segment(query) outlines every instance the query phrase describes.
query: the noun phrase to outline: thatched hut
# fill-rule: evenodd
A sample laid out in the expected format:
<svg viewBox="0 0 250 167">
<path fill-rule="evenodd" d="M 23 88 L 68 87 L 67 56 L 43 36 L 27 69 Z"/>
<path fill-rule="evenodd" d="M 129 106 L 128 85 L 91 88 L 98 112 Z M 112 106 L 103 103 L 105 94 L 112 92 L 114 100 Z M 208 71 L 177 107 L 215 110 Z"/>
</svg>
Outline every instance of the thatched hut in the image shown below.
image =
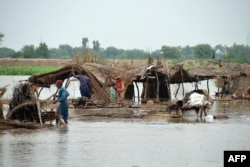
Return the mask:
<svg viewBox="0 0 250 167">
<path fill-rule="evenodd" d="M 56 80 L 60 79 L 61 80 L 67 80 L 68 83 L 70 80 L 72 69 L 74 69 L 75 73 L 76 74 L 80 74 L 83 70 L 87 73 L 86 74 L 90 79 L 91 87 L 91 91 L 93 95 L 93 100 L 97 103 L 107 103 L 109 100 L 109 85 L 111 85 L 111 81 L 108 78 L 110 77 L 115 78 L 119 77 L 123 79 L 125 87 L 125 92 L 126 90 L 133 80 L 133 75 L 130 73 L 124 70 L 112 67 L 108 67 L 103 65 L 92 63 L 87 63 L 81 66 L 76 64 L 74 64 L 68 65 L 61 68 L 61 69 L 47 73 L 44 74 L 31 76 L 28 80 L 28 81 L 37 85 L 40 87 L 50 87 L 50 85 L 54 84 Z"/>
<path fill-rule="evenodd" d="M 195 78 L 190 75 L 187 71 L 182 68 L 182 65 L 178 65 L 171 67 L 166 68 L 161 65 L 152 65 L 141 67 L 130 65 L 122 65 L 114 67 L 107 66 L 99 64 L 91 63 L 86 63 L 83 65 L 73 64 L 64 66 L 64 67 L 58 70 L 43 74 L 31 76 L 28 80 L 33 83 L 41 87 L 48 87 L 52 84 L 54 84 L 57 79 L 66 80 L 68 81 L 71 76 L 71 69 L 73 68 L 76 74 L 80 73 L 84 70 L 86 74 L 90 79 L 91 83 L 91 89 L 93 96 L 92 100 L 99 104 L 101 104 L 109 102 L 109 86 L 111 85 L 111 81 L 108 78 L 110 77 L 115 78 L 119 77 L 123 79 L 125 86 L 125 99 L 133 100 L 137 94 L 139 98 L 139 91 L 135 92 L 134 85 L 139 89 L 137 83 L 143 83 L 143 89 L 140 99 L 141 97 L 143 101 L 147 101 L 149 99 L 153 99 L 156 101 L 169 100 L 171 99 L 170 84 L 174 83 L 193 82 L 195 81 Z"/>
<path fill-rule="evenodd" d="M 232 94 L 236 91 L 242 91 L 247 87 L 249 86 L 250 76 L 250 69 L 248 69 L 246 65 L 233 63 L 227 63 L 222 65 L 221 65 L 219 69 L 207 68 L 196 68 L 188 70 L 188 73 L 192 76 L 196 78 L 197 78 L 197 82 L 201 80 L 207 80 L 207 84 L 210 79 L 215 79 L 216 84 L 218 88 L 218 92 L 216 93 L 227 94 Z M 220 87 L 221 91 L 219 93 L 219 89 Z M 207 86 L 208 88 L 208 92 L 209 90 L 209 86 Z"/>
</svg>

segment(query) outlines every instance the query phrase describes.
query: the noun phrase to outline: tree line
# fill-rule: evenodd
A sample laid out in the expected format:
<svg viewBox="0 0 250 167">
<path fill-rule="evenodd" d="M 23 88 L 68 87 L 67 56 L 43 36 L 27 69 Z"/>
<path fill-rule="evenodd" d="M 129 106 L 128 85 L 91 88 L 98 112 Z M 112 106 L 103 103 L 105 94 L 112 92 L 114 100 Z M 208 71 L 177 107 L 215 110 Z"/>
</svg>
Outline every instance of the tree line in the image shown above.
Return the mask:
<svg viewBox="0 0 250 167">
<path fill-rule="evenodd" d="M 234 44 L 230 47 L 219 44 L 212 48 L 209 44 L 199 44 L 195 46 L 190 46 L 188 45 L 184 47 L 178 46 L 172 46 L 162 45 L 161 49 L 155 50 L 150 53 L 146 51 L 138 49 L 127 50 L 121 49 L 111 46 L 106 48 L 102 48 L 99 41 L 97 40 L 92 41 L 93 48 L 88 48 L 89 40 L 85 36 L 82 40 L 82 46 L 78 47 L 72 47 L 67 44 L 61 45 L 57 48 L 49 48 L 45 42 L 41 42 L 37 48 L 33 45 L 25 45 L 22 49 L 18 51 L 8 48 L 4 47 L 0 47 L 0 58 L 7 58 L 5 57 L 14 58 L 44 58 L 49 59 L 56 58 L 72 58 L 76 55 L 81 55 L 87 50 L 97 57 L 101 57 L 105 59 L 146 59 L 149 55 L 153 58 L 157 59 L 161 58 L 168 59 L 212 59 L 210 58 L 219 59 L 225 59 L 240 63 L 250 63 L 250 47 L 245 45 Z M 0 33 L 0 45 L 4 35 Z"/>
</svg>

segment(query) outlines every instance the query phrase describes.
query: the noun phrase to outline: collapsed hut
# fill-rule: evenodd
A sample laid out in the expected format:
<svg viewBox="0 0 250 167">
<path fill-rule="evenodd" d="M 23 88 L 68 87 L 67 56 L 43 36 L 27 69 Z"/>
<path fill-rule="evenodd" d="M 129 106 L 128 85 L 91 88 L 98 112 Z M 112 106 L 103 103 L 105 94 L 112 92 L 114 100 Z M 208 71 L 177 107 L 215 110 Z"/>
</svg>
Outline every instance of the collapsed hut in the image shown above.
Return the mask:
<svg viewBox="0 0 250 167">
<path fill-rule="evenodd" d="M 9 110 L 6 116 L 6 120 L 3 116 L 3 111 L 1 111 L 1 114 L 0 123 L 4 125 L 5 126 L 19 128 L 30 128 L 32 129 L 41 128 L 42 123 L 42 119 L 40 109 L 40 104 L 34 93 L 31 89 L 31 85 L 28 83 L 21 83 L 14 87 L 13 94 L 13 95 L 9 102 Z M 1 108 L 2 110 L 2 105 Z"/>
<path fill-rule="evenodd" d="M 4 103 L 2 99 L 2 98 L 5 93 L 7 89 L 7 86 L 9 85 L 2 87 L 0 89 L 0 120 L 3 120 L 4 119 L 3 112 L 3 103 Z"/>
</svg>

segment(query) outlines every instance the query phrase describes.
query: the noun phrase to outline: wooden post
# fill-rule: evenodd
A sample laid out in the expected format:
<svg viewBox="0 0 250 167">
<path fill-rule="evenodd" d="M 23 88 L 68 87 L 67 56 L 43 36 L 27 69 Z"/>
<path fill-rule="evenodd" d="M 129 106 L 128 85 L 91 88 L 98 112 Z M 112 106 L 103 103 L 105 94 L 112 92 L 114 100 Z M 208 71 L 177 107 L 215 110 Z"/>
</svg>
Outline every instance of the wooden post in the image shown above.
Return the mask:
<svg viewBox="0 0 250 167">
<path fill-rule="evenodd" d="M 38 111 L 39 120 L 41 125 L 43 125 L 41 115 L 40 108 L 40 104 L 39 99 L 36 99 L 37 113 Z"/>
<path fill-rule="evenodd" d="M 158 75 L 156 69 L 154 69 L 154 70 L 156 77 L 157 81 L 156 79 L 157 83 L 157 91 L 156 98 L 158 102 L 159 100 L 159 80 Z"/>
<path fill-rule="evenodd" d="M 208 95 L 210 93 L 209 86 L 209 79 L 207 79 L 207 83 Z"/>
<path fill-rule="evenodd" d="M 146 83 L 144 93 L 144 101 L 146 101 L 146 99 L 147 95 L 146 97 L 147 93 L 148 81 L 148 75 L 146 73 L 147 80 L 146 78 Z"/>
<path fill-rule="evenodd" d="M 137 82 L 135 82 L 135 83 L 137 90 L 138 103 L 139 104 L 140 99 L 139 94 L 139 90 Z"/>
<path fill-rule="evenodd" d="M 176 97 L 180 87 L 180 83 L 178 83 L 178 87 L 175 94 L 175 99 Z"/>
<path fill-rule="evenodd" d="M 183 97 L 184 95 L 184 88 L 183 79 L 182 66 L 181 67 L 181 71 L 182 83 Z"/>
</svg>

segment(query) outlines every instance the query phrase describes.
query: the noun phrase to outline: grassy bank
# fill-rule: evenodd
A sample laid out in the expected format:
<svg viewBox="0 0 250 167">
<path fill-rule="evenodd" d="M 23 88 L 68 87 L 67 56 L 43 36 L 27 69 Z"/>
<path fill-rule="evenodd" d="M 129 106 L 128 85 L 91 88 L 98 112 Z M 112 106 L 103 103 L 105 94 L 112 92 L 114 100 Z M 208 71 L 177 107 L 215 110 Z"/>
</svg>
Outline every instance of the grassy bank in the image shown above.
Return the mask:
<svg viewBox="0 0 250 167">
<path fill-rule="evenodd" d="M 56 70 L 57 70 L 62 67 L 56 66 L 52 67 L 44 66 L 22 66 L 8 67 L 4 67 L 0 66 L 0 75 L 37 75 L 49 72 Z"/>
</svg>

